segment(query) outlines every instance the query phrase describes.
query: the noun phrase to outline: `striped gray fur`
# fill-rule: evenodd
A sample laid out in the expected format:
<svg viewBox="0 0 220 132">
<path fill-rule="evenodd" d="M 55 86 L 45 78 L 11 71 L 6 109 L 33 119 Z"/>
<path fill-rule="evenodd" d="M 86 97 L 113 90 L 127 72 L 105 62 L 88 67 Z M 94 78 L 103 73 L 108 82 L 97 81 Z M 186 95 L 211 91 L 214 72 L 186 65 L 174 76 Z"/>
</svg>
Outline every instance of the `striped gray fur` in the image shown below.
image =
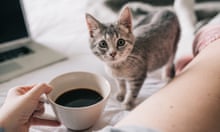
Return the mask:
<svg viewBox="0 0 220 132">
<path fill-rule="evenodd" d="M 122 10 L 116 23 L 104 24 L 99 21 L 90 14 L 86 14 L 86 20 L 88 28 L 90 35 L 90 47 L 93 53 L 99 58 L 106 63 L 111 73 L 116 80 L 118 84 L 119 89 L 117 95 L 117 100 L 122 101 L 126 109 L 132 109 L 134 105 L 135 98 L 137 97 L 140 90 L 147 76 L 147 72 L 153 71 L 165 65 L 167 66 L 167 77 L 173 77 L 173 75 L 169 72 L 173 71 L 174 65 L 173 61 L 176 53 L 177 45 L 179 39 L 180 29 L 178 21 L 175 13 L 169 10 L 162 10 L 151 12 L 152 13 L 145 18 L 147 19 L 142 19 L 137 25 L 132 28 L 132 15 L 129 8 L 125 6 Z"/>
</svg>

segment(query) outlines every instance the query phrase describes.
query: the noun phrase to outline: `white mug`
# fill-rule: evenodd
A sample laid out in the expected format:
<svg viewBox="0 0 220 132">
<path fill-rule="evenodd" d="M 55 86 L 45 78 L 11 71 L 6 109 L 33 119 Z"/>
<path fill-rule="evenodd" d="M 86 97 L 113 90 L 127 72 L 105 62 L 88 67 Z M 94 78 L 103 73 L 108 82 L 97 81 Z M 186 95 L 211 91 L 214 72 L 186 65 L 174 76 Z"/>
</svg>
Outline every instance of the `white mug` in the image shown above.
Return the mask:
<svg viewBox="0 0 220 132">
<path fill-rule="evenodd" d="M 93 73 L 85 72 L 69 72 L 71 73 L 66 73 L 58 76 L 53 79 L 49 82 L 49 85 L 52 86 L 53 90 L 47 95 L 47 97 L 51 105 L 56 116 L 61 123 L 69 129 L 76 130 L 84 130 L 88 129 L 93 126 L 100 116 L 106 104 L 106 103 L 111 91 L 111 88 L 109 82 L 103 77 L 99 75 Z M 68 107 L 60 105 L 55 102 L 58 97 L 64 93 L 71 90 L 78 89 L 80 88 L 85 88 L 98 92 L 103 98 L 102 100 L 94 104 L 88 106 L 78 107 Z"/>
</svg>

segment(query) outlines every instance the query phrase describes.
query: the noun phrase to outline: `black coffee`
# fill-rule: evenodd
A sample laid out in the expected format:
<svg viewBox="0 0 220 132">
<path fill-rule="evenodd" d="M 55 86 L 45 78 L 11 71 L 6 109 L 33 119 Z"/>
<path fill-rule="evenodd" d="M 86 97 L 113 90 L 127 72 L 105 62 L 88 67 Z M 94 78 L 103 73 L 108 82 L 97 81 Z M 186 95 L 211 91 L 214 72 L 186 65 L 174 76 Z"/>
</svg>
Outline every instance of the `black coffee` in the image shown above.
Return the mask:
<svg viewBox="0 0 220 132">
<path fill-rule="evenodd" d="M 79 88 L 81 89 L 76 89 L 69 91 L 66 92 L 61 95 L 57 98 L 55 102 L 60 105 L 68 107 L 82 107 L 91 105 L 96 103 L 103 99 L 103 98 L 100 94 L 95 91 L 89 89 L 83 88 Z"/>
</svg>

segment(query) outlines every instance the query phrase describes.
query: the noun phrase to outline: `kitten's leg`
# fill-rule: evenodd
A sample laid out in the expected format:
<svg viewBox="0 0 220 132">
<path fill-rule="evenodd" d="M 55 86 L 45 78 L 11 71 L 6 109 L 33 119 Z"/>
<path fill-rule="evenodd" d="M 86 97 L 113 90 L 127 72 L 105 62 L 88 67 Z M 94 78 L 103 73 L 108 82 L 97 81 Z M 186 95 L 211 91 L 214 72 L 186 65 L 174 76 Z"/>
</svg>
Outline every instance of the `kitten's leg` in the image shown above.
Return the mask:
<svg viewBox="0 0 220 132">
<path fill-rule="evenodd" d="M 162 75 L 166 75 L 161 77 L 164 79 L 166 79 L 166 81 L 168 81 L 173 78 L 175 77 L 176 71 L 174 61 L 177 49 L 177 44 L 179 43 L 180 35 L 180 29 L 176 29 L 178 30 L 177 33 L 176 37 L 174 41 L 173 50 L 173 52 L 170 57 L 165 67 L 166 67 L 165 70 Z"/>
<path fill-rule="evenodd" d="M 175 70 L 174 59 L 174 55 L 172 55 L 169 59 L 166 65 L 165 66 L 165 67 L 162 72 L 163 72 L 162 75 L 162 79 L 168 81 L 173 78 L 175 77 Z"/>
<path fill-rule="evenodd" d="M 121 80 L 117 79 L 117 82 L 119 90 L 116 96 L 117 100 L 121 102 L 124 100 L 126 92 L 126 84 L 125 80 Z"/>
<path fill-rule="evenodd" d="M 128 88 L 125 99 L 123 103 L 126 110 L 131 110 L 134 106 L 135 99 L 136 99 L 142 86 L 142 85 L 144 82 L 146 76 L 142 76 L 142 77 L 137 79 L 137 78 L 133 80 L 129 80 L 128 83 L 129 88 Z"/>
</svg>

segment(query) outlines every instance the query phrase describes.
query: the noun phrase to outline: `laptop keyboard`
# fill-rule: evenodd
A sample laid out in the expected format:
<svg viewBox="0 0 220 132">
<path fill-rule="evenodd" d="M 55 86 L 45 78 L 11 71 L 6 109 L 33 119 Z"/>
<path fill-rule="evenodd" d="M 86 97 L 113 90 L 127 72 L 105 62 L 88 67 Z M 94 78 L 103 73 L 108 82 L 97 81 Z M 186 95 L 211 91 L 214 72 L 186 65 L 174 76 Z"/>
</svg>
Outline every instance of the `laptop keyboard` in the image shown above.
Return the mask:
<svg viewBox="0 0 220 132">
<path fill-rule="evenodd" d="M 5 61 L 20 57 L 21 57 L 28 54 L 32 53 L 34 52 L 30 49 L 26 47 L 22 47 L 8 51 L 6 51 L 2 53 L 0 53 L 0 63 L 4 62 Z"/>
</svg>

